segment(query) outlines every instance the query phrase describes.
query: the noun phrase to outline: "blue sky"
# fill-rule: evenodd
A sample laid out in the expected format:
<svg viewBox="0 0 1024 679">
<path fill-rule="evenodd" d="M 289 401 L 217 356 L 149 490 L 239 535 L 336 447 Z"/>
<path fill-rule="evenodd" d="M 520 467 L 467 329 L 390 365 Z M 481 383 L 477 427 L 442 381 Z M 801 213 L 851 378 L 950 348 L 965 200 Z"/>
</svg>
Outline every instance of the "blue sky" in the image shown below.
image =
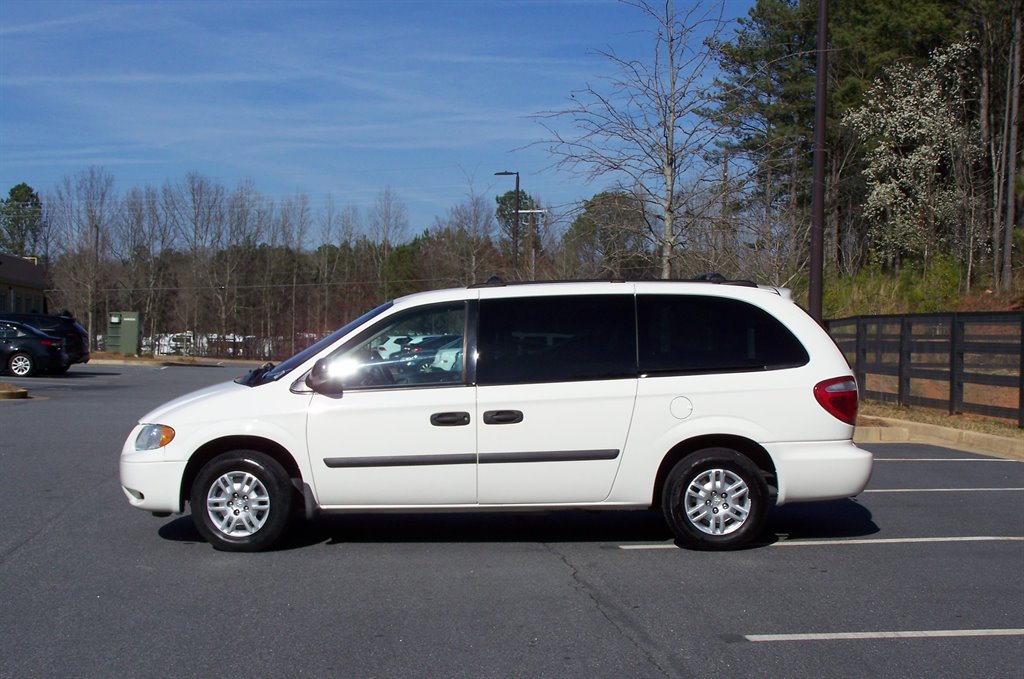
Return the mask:
<svg viewBox="0 0 1024 679">
<path fill-rule="evenodd" d="M 261 193 L 278 200 L 303 192 L 317 210 L 330 195 L 337 206 L 355 205 L 365 212 L 387 185 L 408 208 L 411 235 L 424 230 L 472 191 L 489 197 L 512 189 L 512 177 L 494 177 L 496 170 L 519 170 L 522 189 L 558 210 L 607 187 L 551 168 L 552 160 L 538 143 L 546 134 L 531 114 L 563 107 L 572 92 L 613 72 L 610 63 L 593 50 L 610 48 L 625 56 L 647 56 L 652 26 L 638 10 L 611 0 L 477 0 L 205 1 L 121 2 L 54 0 L 0 0 L 0 193 L 23 181 L 45 196 L 63 179 L 95 165 L 113 174 L 117 191 L 177 181 L 193 170 L 230 188 L 249 178 Z M 745 15 L 753 0 L 725 0 L 727 16 Z"/>
</svg>

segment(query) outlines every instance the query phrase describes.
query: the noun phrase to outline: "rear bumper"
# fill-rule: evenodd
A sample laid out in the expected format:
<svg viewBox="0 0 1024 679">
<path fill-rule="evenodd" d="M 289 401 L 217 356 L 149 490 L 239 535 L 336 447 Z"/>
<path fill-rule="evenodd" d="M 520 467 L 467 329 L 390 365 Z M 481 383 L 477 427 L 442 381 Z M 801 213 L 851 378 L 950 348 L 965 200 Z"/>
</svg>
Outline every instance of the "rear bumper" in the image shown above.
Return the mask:
<svg viewBox="0 0 1024 679">
<path fill-rule="evenodd" d="M 775 444 L 767 447 L 775 462 L 778 482 L 778 492 L 777 505 L 792 502 L 826 500 L 851 497 L 857 495 L 865 488 L 870 478 L 873 464 L 873 457 L 871 453 L 858 447 L 848 440 L 839 441 Z"/>
</svg>

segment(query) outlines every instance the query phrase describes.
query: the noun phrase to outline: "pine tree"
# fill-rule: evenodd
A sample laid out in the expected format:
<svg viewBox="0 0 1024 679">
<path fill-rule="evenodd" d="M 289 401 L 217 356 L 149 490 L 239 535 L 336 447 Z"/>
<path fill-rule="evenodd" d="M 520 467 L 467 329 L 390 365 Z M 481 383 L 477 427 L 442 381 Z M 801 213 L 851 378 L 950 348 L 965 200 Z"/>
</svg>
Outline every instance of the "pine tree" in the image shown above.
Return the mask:
<svg viewBox="0 0 1024 679">
<path fill-rule="evenodd" d="M 0 201 L 0 252 L 17 256 L 39 256 L 38 248 L 43 228 L 43 216 L 42 203 L 38 194 L 27 183 L 21 183 L 10 189 L 8 198 Z"/>
</svg>

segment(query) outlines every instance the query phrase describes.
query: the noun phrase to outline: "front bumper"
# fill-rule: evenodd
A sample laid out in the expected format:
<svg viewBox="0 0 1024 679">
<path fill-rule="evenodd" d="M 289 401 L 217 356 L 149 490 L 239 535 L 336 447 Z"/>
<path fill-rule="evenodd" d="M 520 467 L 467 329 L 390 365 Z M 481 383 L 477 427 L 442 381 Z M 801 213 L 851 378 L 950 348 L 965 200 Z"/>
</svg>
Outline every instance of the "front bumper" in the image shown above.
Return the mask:
<svg viewBox="0 0 1024 679">
<path fill-rule="evenodd" d="M 123 491 L 132 506 L 143 510 L 161 513 L 166 512 L 179 513 L 183 511 L 181 496 L 181 482 L 186 465 L 186 461 L 169 461 L 158 459 L 159 453 L 151 451 L 123 454 L 120 459 L 120 480 Z"/>
</svg>

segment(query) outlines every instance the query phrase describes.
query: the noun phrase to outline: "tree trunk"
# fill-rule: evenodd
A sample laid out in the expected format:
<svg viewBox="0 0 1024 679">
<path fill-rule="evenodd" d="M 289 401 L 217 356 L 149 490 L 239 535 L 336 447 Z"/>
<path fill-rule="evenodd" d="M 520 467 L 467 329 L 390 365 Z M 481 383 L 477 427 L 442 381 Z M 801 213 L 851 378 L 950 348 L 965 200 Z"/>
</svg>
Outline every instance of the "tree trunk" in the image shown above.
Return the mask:
<svg viewBox="0 0 1024 679">
<path fill-rule="evenodd" d="M 1017 150 L 1018 142 L 1020 85 L 1021 73 L 1021 20 L 1019 4 L 1014 4 L 1013 9 L 1014 21 L 1011 54 L 1011 60 L 1008 66 L 1008 76 L 1010 81 L 1007 93 L 1007 106 L 1006 117 L 1008 124 L 1009 139 L 1005 153 L 1006 181 L 1006 206 L 1003 241 L 1002 290 L 1011 291 L 1013 286 L 1012 273 L 1012 240 L 1016 219 L 1015 209 L 1016 203 Z"/>
</svg>

